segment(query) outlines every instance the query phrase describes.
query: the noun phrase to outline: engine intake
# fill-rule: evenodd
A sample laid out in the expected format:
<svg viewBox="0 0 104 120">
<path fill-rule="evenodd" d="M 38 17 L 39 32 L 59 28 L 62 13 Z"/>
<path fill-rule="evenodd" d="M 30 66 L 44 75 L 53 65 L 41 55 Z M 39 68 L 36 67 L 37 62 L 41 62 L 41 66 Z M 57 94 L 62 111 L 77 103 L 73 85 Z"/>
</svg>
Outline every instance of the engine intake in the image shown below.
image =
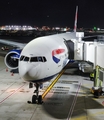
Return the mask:
<svg viewBox="0 0 104 120">
<path fill-rule="evenodd" d="M 4 59 L 5 64 L 8 68 L 13 69 L 17 69 L 18 67 L 18 63 L 21 51 L 22 50 L 13 50 L 8 53 L 7 54 Z"/>
</svg>

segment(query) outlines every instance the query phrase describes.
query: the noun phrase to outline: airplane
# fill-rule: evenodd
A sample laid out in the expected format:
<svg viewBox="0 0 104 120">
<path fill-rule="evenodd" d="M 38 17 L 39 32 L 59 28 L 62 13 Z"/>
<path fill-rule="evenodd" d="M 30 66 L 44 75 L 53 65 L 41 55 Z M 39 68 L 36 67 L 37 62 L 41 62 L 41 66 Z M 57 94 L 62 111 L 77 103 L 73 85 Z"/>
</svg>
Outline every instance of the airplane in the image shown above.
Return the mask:
<svg viewBox="0 0 104 120">
<path fill-rule="evenodd" d="M 67 42 L 72 39 L 78 40 L 78 37 L 76 37 L 77 17 L 78 6 L 76 7 L 75 24 L 74 30 L 73 32 L 69 32 L 51 35 L 40 37 L 36 38 L 29 42 L 30 43 L 25 44 L 9 41 L 4 40 L 0 40 L 0 43 L 3 43 L 17 47 L 16 49 L 12 50 L 8 53 L 6 55 L 4 59 L 4 61 L 7 67 L 11 69 L 16 69 L 18 68 L 21 79 L 22 77 L 25 81 L 29 82 L 29 88 L 33 87 L 33 84 L 36 88 L 36 90 L 34 92 L 37 94 L 32 96 L 32 103 L 36 103 L 41 104 L 42 102 L 42 97 L 43 96 L 39 95 L 39 87 L 45 82 L 52 79 L 55 76 L 67 65 L 70 60 L 70 49 Z"/>
</svg>

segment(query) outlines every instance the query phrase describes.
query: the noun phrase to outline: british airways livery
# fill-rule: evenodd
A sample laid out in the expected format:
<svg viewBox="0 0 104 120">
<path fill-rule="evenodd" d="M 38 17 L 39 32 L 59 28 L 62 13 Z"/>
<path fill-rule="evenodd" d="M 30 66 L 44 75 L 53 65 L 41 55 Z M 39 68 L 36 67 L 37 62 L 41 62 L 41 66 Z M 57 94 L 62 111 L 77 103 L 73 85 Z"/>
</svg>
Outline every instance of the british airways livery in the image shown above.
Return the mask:
<svg viewBox="0 0 104 120">
<path fill-rule="evenodd" d="M 60 59 L 56 57 L 55 56 L 55 55 L 59 55 L 65 51 L 65 49 L 57 49 L 52 51 L 52 55 L 54 62 L 58 63 L 59 61 L 60 63 Z"/>
<path fill-rule="evenodd" d="M 74 32 L 70 32 L 58 34 L 52 35 L 47 36 L 39 37 L 31 41 L 27 44 L 23 44 L 14 42 L 7 41 L 7 44 L 12 45 L 17 47 L 17 49 L 15 50 L 10 51 L 5 57 L 5 60 L 4 60 L 7 67 L 11 69 L 19 69 L 19 73 L 22 79 L 23 79 L 28 82 L 29 82 L 29 85 L 31 88 L 34 83 L 36 87 L 35 93 L 36 91 L 36 95 L 32 97 L 32 102 L 35 103 L 38 101 L 38 103 L 42 101 L 41 95 L 40 97 L 38 88 L 43 84 L 43 82 L 50 80 L 56 75 L 67 65 L 70 60 L 69 56 L 70 54 L 70 49 L 67 44 L 67 41 L 74 39 L 76 40 L 78 39 L 76 36 L 76 29 Z M 1 43 L 5 43 L 6 45 L 6 41 L 4 40 L 0 40 Z M 76 10 L 76 15 L 77 13 L 77 11 L 78 7 Z"/>
</svg>

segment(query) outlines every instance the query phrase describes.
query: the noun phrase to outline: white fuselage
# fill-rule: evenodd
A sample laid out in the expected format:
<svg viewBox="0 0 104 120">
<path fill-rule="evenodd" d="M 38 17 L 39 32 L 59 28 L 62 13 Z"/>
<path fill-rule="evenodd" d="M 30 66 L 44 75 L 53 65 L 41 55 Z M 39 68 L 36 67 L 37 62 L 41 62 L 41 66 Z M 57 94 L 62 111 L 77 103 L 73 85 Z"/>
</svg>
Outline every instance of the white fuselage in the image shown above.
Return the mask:
<svg viewBox="0 0 104 120">
<path fill-rule="evenodd" d="M 32 82 L 36 82 L 40 81 L 44 82 L 46 80 L 53 78 L 51 77 L 59 73 L 67 63 L 68 61 L 68 51 L 67 47 L 64 42 L 66 40 L 68 40 L 76 38 L 75 35 L 75 33 L 64 33 L 62 34 L 53 35 L 42 37 L 37 38 L 29 42 L 24 48 L 21 53 L 20 59 L 19 62 L 19 73 L 22 78 L 27 81 Z"/>
</svg>

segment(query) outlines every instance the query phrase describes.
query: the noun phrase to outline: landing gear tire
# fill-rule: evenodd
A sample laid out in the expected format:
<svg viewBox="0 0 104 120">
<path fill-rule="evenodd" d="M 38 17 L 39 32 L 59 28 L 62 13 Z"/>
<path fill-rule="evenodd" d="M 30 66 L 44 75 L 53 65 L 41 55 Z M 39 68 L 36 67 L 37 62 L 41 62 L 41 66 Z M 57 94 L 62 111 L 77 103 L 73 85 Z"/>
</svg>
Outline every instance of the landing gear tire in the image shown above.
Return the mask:
<svg viewBox="0 0 104 120">
<path fill-rule="evenodd" d="M 42 98 L 41 94 L 40 96 L 39 94 L 38 100 L 38 104 L 42 104 L 43 103 Z"/>
<path fill-rule="evenodd" d="M 42 104 L 43 103 L 42 98 L 41 94 L 40 96 L 39 94 L 38 99 L 36 95 L 33 95 L 32 98 L 32 104 L 37 104 L 35 103 Z"/>
<path fill-rule="evenodd" d="M 96 92 L 94 92 L 94 98 L 99 98 L 100 94 L 98 91 Z"/>
<path fill-rule="evenodd" d="M 40 84 L 36 83 L 37 84 L 34 84 L 36 86 L 36 90 L 33 92 L 37 95 L 33 95 L 32 97 L 32 101 L 27 101 L 30 105 L 30 103 L 35 104 L 42 104 L 43 103 L 42 98 L 41 94 L 40 96 L 39 93 L 39 88 Z M 33 83 L 30 83 L 29 86 L 30 88 L 34 86 L 33 85 Z"/>
<path fill-rule="evenodd" d="M 37 103 L 37 97 L 38 96 L 34 95 L 32 97 L 32 103 L 35 104 Z"/>
</svg>

